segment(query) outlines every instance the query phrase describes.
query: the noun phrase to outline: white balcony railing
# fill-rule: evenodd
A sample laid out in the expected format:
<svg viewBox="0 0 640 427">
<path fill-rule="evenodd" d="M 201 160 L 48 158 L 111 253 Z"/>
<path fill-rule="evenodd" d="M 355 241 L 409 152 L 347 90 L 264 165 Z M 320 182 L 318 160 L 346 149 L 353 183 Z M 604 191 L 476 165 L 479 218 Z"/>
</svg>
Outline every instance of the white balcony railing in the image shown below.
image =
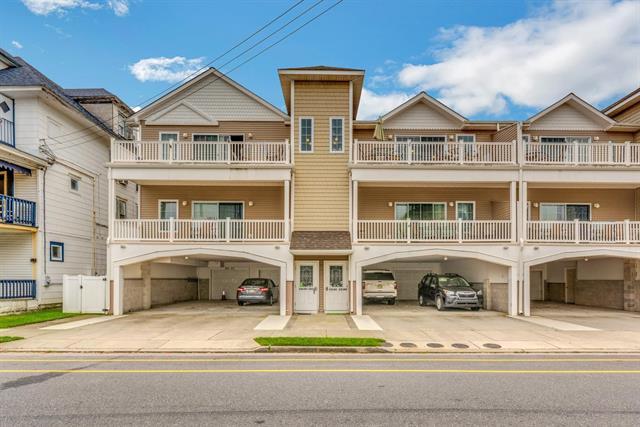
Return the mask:
<svg viewBox="0 0 640 427">
<path fill-rule="evenodd" d="M 111 162 L 138 163 L 198 163 L 221 164 L 290 164 L 290 146 L 287 141 L 277 142 L 203 142 L 181 141 L 177 142 L 169 141 L 134 141 L 118 140 L 112 142 Z"/>
<path fill-rule="evenodd" d="M 611 142 L 601 143 L 544 143 L 530 142 L 524 144 L 524 156 L 523 160 L 525 164 L 555 164 L 578 165 L 586 166 L 590 165 L 609 166 L 640 166 L 640 144 L 627 142 L 623 143 L 615 143 Z"/>
<path fill-rule="evenodd" d="M 237 220 L 233 219 L 213 220 L 202 220 L 120 219 L 114 221 L 114 227 L 112 239 L 118 241 L 147 241 L 170 242 L 190 241 L 209 242 L 279 241 L 285 241 L 285 220 Z"/>
<path fill-rule="evenodd" d="M 358 220 L 357 225 L 357 241 L 417 242 L 434 241 L 445 242 L 503 242 L 511 240 L 511 221 L 507 220 Z"/>
<path fill-rule="evenodd" d="M 354 163 L 378 163 L 401 164 L 516 164 L 516 142 L 406 142 L 362 141 L 354 140 Z"/>
<path fill-rule="evenodd" d="M 576 243 L 640 243 L 640 221 L 581 221 L 575 220 L 573 221 L 529 221 L 527 224 L 527 240 L 531 242 Z"/>
</svg>

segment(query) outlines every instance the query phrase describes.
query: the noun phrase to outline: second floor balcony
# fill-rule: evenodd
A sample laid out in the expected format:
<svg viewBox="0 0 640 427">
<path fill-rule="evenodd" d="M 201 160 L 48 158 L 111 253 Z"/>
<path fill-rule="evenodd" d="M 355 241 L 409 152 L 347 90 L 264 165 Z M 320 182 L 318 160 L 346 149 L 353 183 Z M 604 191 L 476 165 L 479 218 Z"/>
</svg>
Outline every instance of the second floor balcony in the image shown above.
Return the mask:
<svg viewBox="0 0 640 427">
<path fill-rule="evenodd" d="M 36 227 L 36 206 L 35 202 L 21 199 L 10 196 L 0 194 L 0 224 L 5 224 L 30 227 Z"/>
<path fill-rule="evenodd" d="M 582 166 L 640 166 L 640 144 L 628 142 L 621 143 L 607 142 L 571 142 L 565 143 L 525 142 L 523 160 L 525 165 L 559 165 Z"/>
<path fill-rule="evenodd" d="M 515 165 L 517 160 L 517 147 L 515 141 L 509 142 L 419 142 L 383 141 L 362 141 L 354 140 L 354 147 L 353 164 L 396 164 L 453 165 L 457 164 L 464 165 Z"/>
<path fill-rule="evenodd" d="M 290 145 L 287 141 L 271 142 L 183 141 L 137 141 L 117 140 L 112 142 L 111 162 L 116 163 L 135 163 L 186 164 L 271 165 L 290 165 Z"/>
<path fill-rule="evenodd" d="M 509 242 L 512 238 L 512 222 L 508 220 L 406 220 L 357 220 L 357 241 L 366 242 L 386 242 L 409 243 L 432 242 L 450 242 L 454 243 L 475 242 Z"/>
<path fill-rule="evenodd" d="M 237 219 L 226 218 L 217 220 L 185 219 L 119 219 L 114 221 L 114 228 L 111 240 L 118 241 L 145 242 L 278 242 L 285 242 L 287 237 L 285 220 L 277 220 L 271 219 L 259 220 Z"/>
<path fill-rule="evenodd" d="M 527 241 L 543 243 L 604 244 L 636 244 L 640 243 L 640 221 L 625 220 L 623 221 L 580 221 L 576 219 L 572 221 L 527 221 Z"/>
</svg>

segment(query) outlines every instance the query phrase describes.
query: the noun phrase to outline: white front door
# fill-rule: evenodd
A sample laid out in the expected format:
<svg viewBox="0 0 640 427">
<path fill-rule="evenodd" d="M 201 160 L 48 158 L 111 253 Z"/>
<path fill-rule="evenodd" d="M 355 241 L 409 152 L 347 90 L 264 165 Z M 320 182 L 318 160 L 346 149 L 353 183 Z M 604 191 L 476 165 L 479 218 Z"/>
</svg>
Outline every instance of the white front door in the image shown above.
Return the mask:
<svg viewBox="0 0 640 427">
<path fill-rule="evenodd" d="M 330 313 L 349 313 L 349 288 L 347 278 L 347 262 L 343 261 L 325 261 L 324 266 L 324 278 L 325 300 L 325 312 Z"/>
<path fill-rule="evenodd" d="M 295 277 L 294 312 L 299 313 L 317 313 L 319 305 L 319 261 L 301 261 L 296 263 Z"/>
</svg>

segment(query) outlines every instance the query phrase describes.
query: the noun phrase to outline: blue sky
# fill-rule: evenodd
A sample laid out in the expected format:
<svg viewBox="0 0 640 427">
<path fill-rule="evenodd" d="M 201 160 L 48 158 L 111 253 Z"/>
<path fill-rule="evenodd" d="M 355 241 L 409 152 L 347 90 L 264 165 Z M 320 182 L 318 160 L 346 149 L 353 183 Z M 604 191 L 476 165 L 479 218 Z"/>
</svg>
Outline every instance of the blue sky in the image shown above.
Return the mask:
<svg viewBox="0 0 640 427">
<path fill-rule="evenodd" d="M 534 0 L 454 1 L 382 1 L 346 0 L 285 41 L 231 73 L 231 77 L 282 109 L 283 103 L 276 68 L 322 64 L 361 68 L 368 71 L 359 118 L 375 118 L 423 89 L 467 117 L 478 119 L 525 118 L 571 91 L 600 107 L 640 85 L 640 2 L 599 0 L 554 2 Z M 247 1 L 145 0 L 7 0 L 3 5 L 3 22 L 0 31 L 0 47 L 24 58 L 64 87 L 106 87 L 131 105 L 136 107 L 183 75 L 218 56 L 298 0 Z M 334 3 L 338 0 L 323 0 L 319 5 L 259 47 L 222 69 L 223 73 Z M 291 12 L 241 48 L 213 64 L 218 66 L 319 0 L 305 0 Z"/>
</svg>

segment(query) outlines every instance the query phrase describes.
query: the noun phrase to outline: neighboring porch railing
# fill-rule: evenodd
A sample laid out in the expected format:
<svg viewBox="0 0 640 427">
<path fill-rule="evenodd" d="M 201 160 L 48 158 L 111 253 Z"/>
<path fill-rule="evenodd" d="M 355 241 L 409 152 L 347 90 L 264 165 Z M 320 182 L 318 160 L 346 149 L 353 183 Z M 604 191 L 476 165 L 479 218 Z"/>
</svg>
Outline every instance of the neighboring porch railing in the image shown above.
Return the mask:
<svg viewBox="0 0 640 427">
<path fill-rule="evenodd" d="M 194 163 L 229 164 L 290 164 L 290 146 L 287 141 L 277 142 L 201 142 L 181 141 L 177 142 L 169 141 L 137 141 L 117 140 L 112 143 L 111 162 L 116 162 Z"/>
<path fill-rule="evenodd" d="M 168 242 L 191 241 L 226 242 L 251 241 L 285 241 L 285 220 L 238 220 L 234 219 L 214 220 L 203 220 L 119 219 L 114 221 L 113 240 L 140 241 L 161 241 Z"/>
<path fill-rule="evenodd" d="M 15 146 L 15 127 L 13 122 L 5 118 L 0 118 L 0 142 L 13 146 Z"/>
<path fill-rule="evenodd" d="M 516 142 L 406 142 L 362 141 L 354 140 L 354 163 L 425 164 L 516 164 Z"/>
<path fill-rule="evenodd" d="M 527 240 L 533 242 L 572 243 L 640 243 L 640 221 L 581 221 L 575 220 L 573 221 L 529 221 L 527 224 Z"/>
<path fill-rule="evenodd" d="M 611 142 L 603 143 L 545 143 L 529 142 L 524 144 L 524 158 L 523 160 L 525 164 L 559 164 L 574 165 L 627 166 L 640 166 L 640 144 L 627 142 L 621 143 L 615 143 Z"/>
<path fill-rule="evenodd" d="M 25 299 L 29 298 L 34 299 L 36 296 L 36 280 L 14 280 L 0 279 L 0 300 L 5 299 Z"/>
<path fill-rule="evenodd" d="M 35 202 L 16 198 L 4 195 L 0 195 L 0 223 L 10 224 L 34 227 L 36 226 L 36 206 Z"/>
<path fill-rule="evenodd" d="M 497 241 L 502 242 L 511 240 L 511 220 L 358 220 L 357 225 L 357 241 L 413 242 L 437 241 L 444 242 L 490 242 Z"/>
</svg>

